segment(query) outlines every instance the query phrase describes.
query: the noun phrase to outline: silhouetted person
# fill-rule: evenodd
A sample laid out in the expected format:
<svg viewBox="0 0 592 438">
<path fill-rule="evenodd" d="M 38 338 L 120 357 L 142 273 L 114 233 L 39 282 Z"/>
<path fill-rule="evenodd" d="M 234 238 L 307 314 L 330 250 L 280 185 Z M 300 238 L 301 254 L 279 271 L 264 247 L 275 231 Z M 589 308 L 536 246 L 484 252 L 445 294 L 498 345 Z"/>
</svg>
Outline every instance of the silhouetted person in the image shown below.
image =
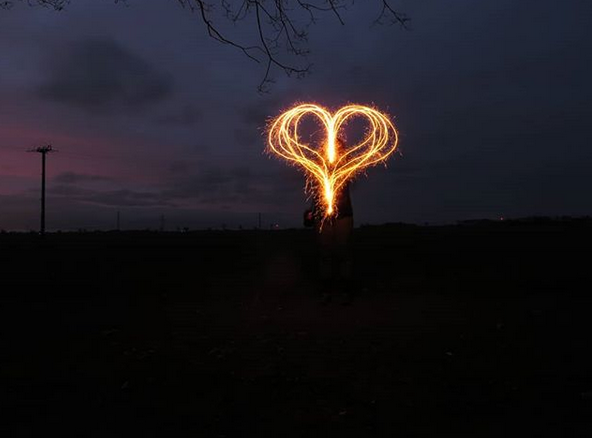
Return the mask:
<svg viewBox="0 0 592 438">
<path fill-rule="evenodd" d="M 311 209 L 305 213 L 305 224 L 314 227 L 319 251 L 319 272 L 322 302 L 329 302 L 334 294 L 338 293 L 343 304 L 348 304 L 351 298 L 352 278 L 352 262 L 351 237 L 353 229 L 353 210 L 350 196 L 349 183 L 346 183 L 335 195 L 335 206 L 336 214 L 329 217 L 323 217 L 326 206 L 325 206 L 322 198 L 318 195 L 314 197 Z M 316 190 L 317 195 L 322 191 Z"/>
</svg>

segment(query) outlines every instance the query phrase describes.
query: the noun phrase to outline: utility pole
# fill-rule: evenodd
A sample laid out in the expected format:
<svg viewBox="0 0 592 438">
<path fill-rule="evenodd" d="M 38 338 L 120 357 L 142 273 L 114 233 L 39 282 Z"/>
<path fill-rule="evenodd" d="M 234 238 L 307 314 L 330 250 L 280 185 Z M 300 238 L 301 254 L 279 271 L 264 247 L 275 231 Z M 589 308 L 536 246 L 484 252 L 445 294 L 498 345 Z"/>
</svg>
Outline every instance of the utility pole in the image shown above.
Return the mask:
<svg viewBox="0 0 592 438">
<path fill-rule="evenodd" d="M 258 213 L 258 229 L 261 229 L 261 223 L 262 217 L 261 213 Z"/>
<path fill-rule="evenodd" d="M 120 231 L 120 212 L 118 209 L 117 213 L 116 226 L 116 230 L 119 231 Z"/>
<path fill-rule="evenodd" d="M 51 145 L 45 145 L 47 146 L 42 146 L 35 149 L 29 150 L 29 152 L 33 152 L 40 153 L 42 157 L 42 165 L 41 198 L 41 204 L 40 227 L 40 233 L 43 237 L 45 234 L 45 203 L 46 181 L 46 156 L 48 153 L 57 152 L 57 150 L 53 149 Z"/>
<path fill-rule="evenodd" d="M 161 215 L 160 220 L 160 231 L 163 232 L 164 232 L 165 228 L 165 216 L 163 215 Z"/>
</svg>

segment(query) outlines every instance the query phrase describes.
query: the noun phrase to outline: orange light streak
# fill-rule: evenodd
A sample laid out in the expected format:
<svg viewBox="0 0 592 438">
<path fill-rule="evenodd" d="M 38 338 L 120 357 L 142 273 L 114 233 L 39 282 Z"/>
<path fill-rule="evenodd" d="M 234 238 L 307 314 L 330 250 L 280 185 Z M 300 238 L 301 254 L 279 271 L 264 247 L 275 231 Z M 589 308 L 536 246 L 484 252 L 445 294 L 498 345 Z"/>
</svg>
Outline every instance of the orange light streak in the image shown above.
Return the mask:
<svg viewBox="0 0 592 438">
<path fill-rule="evenodd" d="M 355 104 L 342 107 L 332 115 L 327 109 L 315 104 L 305 103 L 296 106 L 286 111 L 270 122 L 268 133 L 268 150 L 293 164 L 301 167 L 312 181 L 316 182 L 325 205 L 324 218 L 338 213 L 335 208 L 335 197 L 344 184 L 365 168 L 383 162 L 395 151 L 398 144 L 398 133 L 388 116 L 373 108 Z M 338 147 L 341 131 L 352 117 L 366 117 L 369 123 L 365 137 L 360 143 L 346 149 Z M 299 134 L 299 126 L 303 118 L 310 115 L 316 117 L 325 130 L 326 136 L 320 149 L 304 143 Z"/>
</svg>

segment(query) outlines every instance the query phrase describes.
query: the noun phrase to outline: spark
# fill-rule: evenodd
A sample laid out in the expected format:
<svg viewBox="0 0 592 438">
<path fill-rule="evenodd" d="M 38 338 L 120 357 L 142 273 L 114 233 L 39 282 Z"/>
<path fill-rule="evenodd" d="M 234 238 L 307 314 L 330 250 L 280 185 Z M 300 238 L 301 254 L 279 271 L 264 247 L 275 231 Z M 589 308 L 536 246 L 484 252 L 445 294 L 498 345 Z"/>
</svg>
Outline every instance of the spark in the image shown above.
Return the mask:
<svg viewBox="0 0 592 438">
<path fill-rule="evenodd" d="M 284 112 L 270 122 L 268 133 L 268 150 L 304 170 L 309 179 L 306 187 L 317 186 L 324 203 L 324 210 L 323 214 L 325 218 L 338 214 L 335 207 L 336 197 L 342 187 L 364 169 L 385 161 L 396 149 L 398 144 L 398 133 L 388 116 L 373 108 L 356 104 L 344 106 L 332 115 L 327 109 L 313 103 L 304 103 L 296 106 Z M 299 132 L 300 123 L 305 116 L 314 116 L 325 130 L 325 137 L 320 148 L 304 143 Z M 368 124 L 364 139 L 357 144 L 346 148 L 339 140 L 344 137 L 341 133 L 347 123 L 354 117 L 362 117 L 367 118 Z"/>
</svg>

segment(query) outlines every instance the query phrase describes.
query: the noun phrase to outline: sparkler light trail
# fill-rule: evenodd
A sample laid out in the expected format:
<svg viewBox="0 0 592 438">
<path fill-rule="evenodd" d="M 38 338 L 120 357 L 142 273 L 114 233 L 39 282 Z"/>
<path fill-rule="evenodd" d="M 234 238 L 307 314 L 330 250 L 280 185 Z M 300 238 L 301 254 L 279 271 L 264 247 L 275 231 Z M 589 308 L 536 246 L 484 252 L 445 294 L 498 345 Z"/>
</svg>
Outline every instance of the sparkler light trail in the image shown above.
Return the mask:
<svg viewBox="0 0 592 438">
<path fill-rule="evenodd" d="M 344 184 L 365 168 L 385 161 L 396 149 L 398 142 L 398 134 L 389 117 L 373 108 L 360 105 L 349 105 L 341 108 L 332 115 L 327 109 L 315 104 L 305 103 L 296 106 L 286 111 L 270 122 L 268 134 L 268 149 L 275 154 L 304 169 L 310 182 L 316 182 L 320 191 L 319 195 L 323 198 L 325 208 L 323 214 L 325 218 L 339 214 L 335 207 L 336 196 Z M 303 118 L 310 115 L 316 117 L 325 129 L 326 134 L 322 147 L 319 149 L 303 142 L 299 133 L 299 126 Z M 364 139 L 359 143 L 346 149 L 342 145 L 338 145 L 342 130 L 350 119 L 361 116 L 366 118 L 369 123 Z"/>
</svg>

